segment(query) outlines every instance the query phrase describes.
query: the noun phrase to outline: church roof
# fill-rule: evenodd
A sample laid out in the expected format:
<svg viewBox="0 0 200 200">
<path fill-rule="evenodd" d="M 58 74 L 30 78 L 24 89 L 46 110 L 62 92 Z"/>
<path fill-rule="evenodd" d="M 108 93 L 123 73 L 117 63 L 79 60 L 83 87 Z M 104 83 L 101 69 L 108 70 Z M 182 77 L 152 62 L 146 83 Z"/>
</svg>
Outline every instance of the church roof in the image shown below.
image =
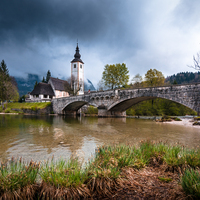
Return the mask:
<svg viewBox="0 0 200 200">
<path fill-rule="evenodd" d="M 41 95 L 39 94 L 48 95 L 55 96 L 54 92 L 50 84 L 45 83 L 41 82 L 39 83 L 38 83 L 30 94 L 33 95 Z"/>
<path fill-rule="evenodd" d="M 65 91 L 65 83 L 68 82 L 57 78 L 50 77 L 49 82 L 48 83 L 52 84 L 52 86 L 54 89 L 55 90 Z"/>
<path fill-rule="evenodd" d="M 76 62 L 81 62 L 83 64 L 85 63 L 80 59 L 81 55 L 80 56 L 78 44 L 77 42 L 76 53 L 74 54 L 74 58 L 71 62 L 71 63 Z"/>
</svg>

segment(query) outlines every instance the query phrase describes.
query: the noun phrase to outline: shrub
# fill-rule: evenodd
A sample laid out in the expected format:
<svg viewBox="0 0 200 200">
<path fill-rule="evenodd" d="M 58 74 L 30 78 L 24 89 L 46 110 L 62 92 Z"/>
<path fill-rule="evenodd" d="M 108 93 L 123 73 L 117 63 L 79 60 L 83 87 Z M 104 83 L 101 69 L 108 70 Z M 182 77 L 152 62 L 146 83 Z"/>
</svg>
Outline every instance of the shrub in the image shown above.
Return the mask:
<svg viewBox="0 0 200 200">
<path fill-rule="evenodd" d="M 5 113 L 10 113 L 11 111 L 10 107 L 9 109 L 8 107 L 5 111 Z"/>
<path fill-rule="evenodd" d="M 0 113 L 3 112 L 3 109 L 1 105 L 0 108 Z"/>
</svg>

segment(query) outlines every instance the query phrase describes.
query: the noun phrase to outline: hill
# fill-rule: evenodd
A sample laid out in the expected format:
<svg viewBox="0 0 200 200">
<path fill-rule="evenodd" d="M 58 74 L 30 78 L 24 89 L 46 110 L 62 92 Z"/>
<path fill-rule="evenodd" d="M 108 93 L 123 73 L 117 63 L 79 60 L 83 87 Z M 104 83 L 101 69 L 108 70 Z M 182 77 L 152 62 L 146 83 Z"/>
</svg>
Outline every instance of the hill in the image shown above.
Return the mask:
<svg viewBox="0 0 200 200">
<path fill-rule="evenodd" d="M 200 72 L 194 72 L 196 73 L 190 72 L 179 72 L 181 73 L 177 73 L 175 76 L 175 74 L 166 78 L 165 81 L 166 82 L 168 82 L 172 84 L 180 84 L 195 83 L 200 82 Z"/>
</svg>

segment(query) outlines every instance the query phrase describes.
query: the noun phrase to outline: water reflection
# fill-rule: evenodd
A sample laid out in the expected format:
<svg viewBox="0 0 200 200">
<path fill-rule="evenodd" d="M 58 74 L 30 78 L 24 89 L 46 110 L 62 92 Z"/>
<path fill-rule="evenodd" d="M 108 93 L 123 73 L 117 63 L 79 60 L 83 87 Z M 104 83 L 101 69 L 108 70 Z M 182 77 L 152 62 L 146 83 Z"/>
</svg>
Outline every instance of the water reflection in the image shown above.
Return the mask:
<svg viewBox="0 0 200 200">
<path fill-rule="evenodd" d="M 95 152 L 95 148 L 100 145 L 113 143 L 136 144 L 141 140 L 146 140 L 144 139 L 168 141 L 171 143 L 179 142 L 190 147 L 195 147 L 199 145 L 200 141 L 200 135 L 199 130 L 191 127 L 185 127 L 169 124 L 156 123 L 150 120 L 145 120 L 125 118 L 94 118 L 90 117 L 84 118 L 72 118 L 60 116 L 46 116 L 0 115 L 0 159 L 5 161 L 13 156 L 16 157 L 24 157 L 27 161 L 32 159 L 37 161 L 50 159 L 54 154 L 54 158 L 57 159 L 61 157 L 66 158 L 77 155 L 82 159 L 86 160 Z"/>
</svg>

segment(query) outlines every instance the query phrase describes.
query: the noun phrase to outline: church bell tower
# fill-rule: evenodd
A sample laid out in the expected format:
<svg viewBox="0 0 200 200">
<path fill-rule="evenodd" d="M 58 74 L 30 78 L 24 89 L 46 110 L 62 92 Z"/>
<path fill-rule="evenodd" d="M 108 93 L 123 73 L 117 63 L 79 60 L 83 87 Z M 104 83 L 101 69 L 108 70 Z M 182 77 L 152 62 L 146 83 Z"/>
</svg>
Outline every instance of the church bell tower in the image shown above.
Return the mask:
<svg viewBox="0 0 200 200">
<path fill-rule="evenodd" d="M 84 93 L 84 63 L 81 59 L 80 60 L 81 56 L 79 52 L 79 49 L 78 44 L 77 42 L 76 53 L 74 54 L 74 58 L 71 62 L 71 87 L 73 88 L 74 92 L 78 91 L 77 94 L 79 95 L 83 95 Z"/>
</svg>

